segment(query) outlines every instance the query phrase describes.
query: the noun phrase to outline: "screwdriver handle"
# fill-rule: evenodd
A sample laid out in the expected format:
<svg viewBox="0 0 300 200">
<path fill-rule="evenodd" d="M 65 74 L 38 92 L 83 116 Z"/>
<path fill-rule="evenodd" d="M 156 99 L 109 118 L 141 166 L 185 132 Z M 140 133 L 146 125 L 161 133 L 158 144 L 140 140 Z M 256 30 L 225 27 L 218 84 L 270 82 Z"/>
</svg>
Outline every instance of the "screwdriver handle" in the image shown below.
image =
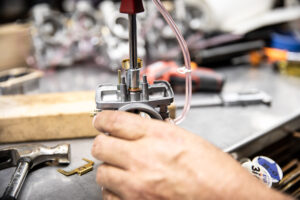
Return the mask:
<svg viewBox="0 0 300 200">
<path fill-rule="evenodd" d="M 131 14 L 131 15 L 139 13 L 144 11 L 143 3 L 142 0 L 121 0 L 120 12 L 122 13 Z"/>
<path fill-rule="evenodd" d="M 30 168 L 30 166 L 29 162 L 24 161 L 20 161 L 22 162 L 19 162 L 17 167 L 11 179 L 11 181 L 7 187 L 3 195 L 0 199 L 1 200 L 16 200 L 20 191 L 24 181 L 27 175 Z"/>
</svg>

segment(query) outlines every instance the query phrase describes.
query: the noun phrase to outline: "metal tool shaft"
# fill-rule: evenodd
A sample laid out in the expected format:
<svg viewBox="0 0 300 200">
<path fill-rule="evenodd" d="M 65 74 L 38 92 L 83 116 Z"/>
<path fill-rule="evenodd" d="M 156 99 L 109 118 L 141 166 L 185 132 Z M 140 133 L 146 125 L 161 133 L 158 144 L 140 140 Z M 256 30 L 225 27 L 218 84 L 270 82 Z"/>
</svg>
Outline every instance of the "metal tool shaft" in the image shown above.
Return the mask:
<svg viewBox="0 0 300 200">
<path fill-rule="evenodd" d="M 132 69 L 136 69 L 137 67 L 137 29 L 136 18 L 136 14 L 129 14 L 129 39 L 130 57 L 130 66 Z"/>
<path fill-rule="evenodd" d="M 7 187 L 5 191 L 3 197 L 2 195 L 1 200 L 16 200 L 23 184 L 26 177 L 28 173 L 30 167 L 28 162 L 24 161 L 20 162 L 19 162 L 17 167 L 12 177 L 11 181 Z"/>
<path fill-rule="evenodd" d="M 263 104 L 269 106 L 271 105 L 272 101 L 271 97 L 269 95 L 262 91 L 257 91 L 255 92 L 234 93 L 229 94 L 217 95 L 216 95 L 209 98 L 203 99 L 196 101 L 192 101 L 191 105 L 191 108 L 209 107 L 224 106 L 222 107 L 235 106 L 245 106 Z M 184 102 L 176 104 L 176 108 L 181 110 L 184 106 Z"/>
</svg>

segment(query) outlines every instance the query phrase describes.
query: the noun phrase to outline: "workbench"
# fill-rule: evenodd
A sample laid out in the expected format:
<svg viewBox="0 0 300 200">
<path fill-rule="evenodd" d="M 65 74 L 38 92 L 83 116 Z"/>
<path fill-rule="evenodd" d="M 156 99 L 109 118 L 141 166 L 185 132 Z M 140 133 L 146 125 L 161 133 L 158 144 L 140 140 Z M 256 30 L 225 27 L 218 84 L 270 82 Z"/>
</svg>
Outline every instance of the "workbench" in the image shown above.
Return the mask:
<svg viewBox="0 0 300 200">
<path fill-rule="evenodd" d="M 217 70 L 227 76 L 227 82 L 223 92 L 237 92 L 242 90 L 256 88 L 264 91 L 271 95 L 273 99 L 272 107 L 268 107 L 264 105 L 260 105 L 245 107 L 217 107 L 192 109 L 185 120 L 180 126 L 204 138 L 225 151 L 242 142 L 250 138 L 260 134 L 279 123 L 300 112 L 300 78 L 290 77 L 284 76 L 274 72 L 269 65 L 258 68 L 252 68 L 249 66 L 240 66 L 236 67 L 228 67 Z M 82 176 L 74 175 L 70 177 L 66 177 L 56 171 L 59 167 L 51 166 L 47 166 L 35 169 L 29 173 L 19 196 L 19 200 L 38 200 L 45 199 L 50 200 L 67 199 L 78 200 L 82 199 L 97 200 L 101 199 L 101 191 L 95 180 L 97 167 L 101 163 L 93 158 L 90 153 L 93 141 L 93 137 L 85 139 L 63 140 L 56 141 L 38 142 L 46 145 L 53 146 L 60 143 L 67 143 L 71 144 L 71 163 L 65 170 L 76 168 L 86 163 L 81 158 L 86 158 L 95 161 L 94 170 Z M 108 83 L 117 78 L 116 75 L 100 68 L 88 66 L 86 67 L 74 67 L 61 70 L 55 73 L 48 73 L 40 81 L 40 87 L 37 93 L 54 92 L 59 92 L 85 90 L 94 90 L 99 83 Z M 4 192 L 5 188 L 9 182 L 15 168 L 11 168 L 0 171 L 0 195 Z M 192 99 L 202 98 L 206 97 L 206 94 L 195 94 Z M 184 100 L 184 95 L 176 95 L 175 100 Z M 7 145 L 0 145 L 2 147 Z"/>
</svg>

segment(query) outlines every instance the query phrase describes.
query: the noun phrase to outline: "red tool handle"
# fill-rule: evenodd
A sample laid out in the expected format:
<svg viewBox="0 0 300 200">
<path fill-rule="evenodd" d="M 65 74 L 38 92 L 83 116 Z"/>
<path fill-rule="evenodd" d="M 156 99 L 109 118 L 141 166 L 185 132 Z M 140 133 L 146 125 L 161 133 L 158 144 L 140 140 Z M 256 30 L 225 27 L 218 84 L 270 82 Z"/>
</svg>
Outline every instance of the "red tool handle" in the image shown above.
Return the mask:
<svg viewBox="0 0 300 200">
<path fill-rule="evenodd" d="M 122 0 L 121 3 L 120 11 L 121 13 L 134 14 L 139 13 L 144 11 L 143 3 L 142 0 Z"/>
</svg>

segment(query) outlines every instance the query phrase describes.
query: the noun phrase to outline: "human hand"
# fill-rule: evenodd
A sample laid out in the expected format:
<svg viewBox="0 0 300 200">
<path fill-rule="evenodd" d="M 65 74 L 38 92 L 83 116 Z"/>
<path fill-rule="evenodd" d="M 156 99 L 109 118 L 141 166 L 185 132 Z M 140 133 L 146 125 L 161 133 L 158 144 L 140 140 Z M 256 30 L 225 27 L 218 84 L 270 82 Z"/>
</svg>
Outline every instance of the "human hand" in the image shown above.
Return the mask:
<svg viewBox="0 0 300 200">
<path fill-rule="evenodd" d="M 213 199 L 253 199 L 257 198 L 278 199 L 282 199 L 286 197 L 269 189 L 253 177 L 237 163 L 234 159 L 211 144 L 199 137 L 174 125 L 160 121 L 149 119 L 145 119 L 133 114 L 123 112 L 111 111 L 103 111 L 96 116 L 94 123 L 95 128 L 102 133 L 95 139 L 92 151 L 94 157 L 105 162 L 98 169 L 96 178 L 99 185 L 103 187 L 103 198 L 108 199 L 139 200 L 170 199 L 174 200 Z M 104 133 L 110 133 L 106 136 Z"/>
</svg>

